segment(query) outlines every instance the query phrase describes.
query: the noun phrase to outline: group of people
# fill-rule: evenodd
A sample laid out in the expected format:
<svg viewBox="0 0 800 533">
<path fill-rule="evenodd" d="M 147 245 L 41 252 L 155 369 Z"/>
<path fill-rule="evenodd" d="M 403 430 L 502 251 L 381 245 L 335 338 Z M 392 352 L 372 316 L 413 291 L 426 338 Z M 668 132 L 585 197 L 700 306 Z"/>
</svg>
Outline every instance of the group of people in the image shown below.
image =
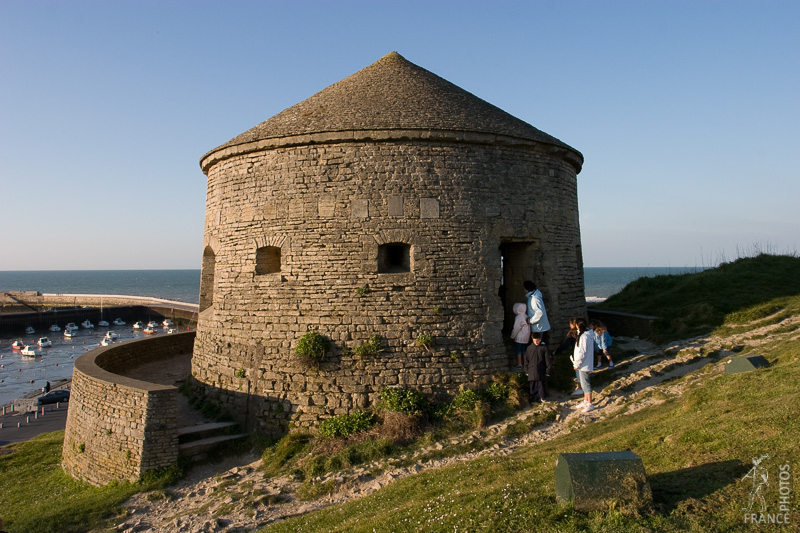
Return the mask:
<svg viewBox="0 0 800 533">
<path fill-rule="evenodd" d="M 550 374 L 553 363 L 553 357 L 547 345 L 547 337 L 550 327 L 541 293 L 532 281 L 524 281 L 526 303 L 514 304 L 515 321 L 511 336 L 515 342 L 518 368 L 527 374 L 530 388 L 530 399 L 532 403 L 543 402 L 546 395 L 546 377 Z M 613 341 L 605 326 L 601 321 L 594 320 L 587 322 L 583 317 L 570 318 L 570 329 L 564 341 L 557 352 L 572 347 L 571 361 L 578 381 L 578 388 L 572 395 L 583 395 L 585 400 L 578 406 L 584 414 L 594 409 L 589 374 L 603 365 L 603 358 L 607 359 L 609 367 L 613 367 L 614 363 L 608 351 Z"/>
</svg>

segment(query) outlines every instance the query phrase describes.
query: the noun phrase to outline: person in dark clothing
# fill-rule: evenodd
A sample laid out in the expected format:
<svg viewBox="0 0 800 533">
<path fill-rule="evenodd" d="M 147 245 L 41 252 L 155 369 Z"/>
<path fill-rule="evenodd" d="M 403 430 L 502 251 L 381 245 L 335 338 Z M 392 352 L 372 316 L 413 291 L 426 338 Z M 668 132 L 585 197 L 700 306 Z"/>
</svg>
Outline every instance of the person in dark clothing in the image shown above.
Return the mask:
<svg viewBox="0 0 800 533">
<path fill-rule="evenodd" d="M 530 400 L 532 403 L 543 402 L 546 395 L 546 378 L 550 373 L 552 369 L 552 357 L 547 346 L 542 340 L 542 334 L 538 332 L 532 332 L 531 337 L 532 343 L 528 347 L 525 354 L 524 369 L 528 377 L 530 388 Z"/>
</svg>

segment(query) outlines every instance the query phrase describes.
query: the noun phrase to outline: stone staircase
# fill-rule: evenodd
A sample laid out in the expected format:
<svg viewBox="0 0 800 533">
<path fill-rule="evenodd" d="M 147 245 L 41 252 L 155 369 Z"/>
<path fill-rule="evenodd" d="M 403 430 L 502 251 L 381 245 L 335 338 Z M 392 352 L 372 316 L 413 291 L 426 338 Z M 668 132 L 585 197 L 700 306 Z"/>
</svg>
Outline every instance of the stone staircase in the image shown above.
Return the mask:
<svg viewBox="0 0 800 533">
<path fill-rule="evenodd" d="M 179 456 L 196 460 L 203 459 L 207 453 L 217 446 L 246 438 L 247 434 L 238 432 L 239 428 L 237 422 L 212 422 L 178 428 Z"/>
</svg>

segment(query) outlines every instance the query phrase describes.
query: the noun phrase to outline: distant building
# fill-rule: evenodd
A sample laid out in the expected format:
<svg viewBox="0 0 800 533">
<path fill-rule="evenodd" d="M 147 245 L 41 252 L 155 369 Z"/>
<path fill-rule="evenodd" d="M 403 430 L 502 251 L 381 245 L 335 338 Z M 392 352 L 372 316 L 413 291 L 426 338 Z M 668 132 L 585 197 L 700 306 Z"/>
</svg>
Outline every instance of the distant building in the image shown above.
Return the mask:
<svg viewBox="0 0 800 533">
<path fill-rule="evenodd" d="M 205 155 L 200 162 L 208 181 L 199 319 L 192 366 L 196 385 L 252 429 L 279 435 L 291 425 L 312 426 L 321 418 L 370 406 L 385 387 L 405 387 L 440 396 L 454 393 L 463 385 L 475 384 L 508 367 L 507 335 L 501 333 L 512 319 L 511 306 L 523 298 L 522 281 L 532 279 L 542 290 L 556 338 L 565 332 L 569 316 L 585 314 L 576 178 L 584 158 L 575 149 L 392 52 L 380 60 L 247 131 Z M 300 337 L 312 330 L 331 340 L 331 348 L 318 370 L 299 362 L 293 351 Z M 381 337 L 381 354 L 361 357 L 351 351 L 373 335 Z M 418 337 L 431 339 L 429 346 L 419 346 Z"/>
</svg>

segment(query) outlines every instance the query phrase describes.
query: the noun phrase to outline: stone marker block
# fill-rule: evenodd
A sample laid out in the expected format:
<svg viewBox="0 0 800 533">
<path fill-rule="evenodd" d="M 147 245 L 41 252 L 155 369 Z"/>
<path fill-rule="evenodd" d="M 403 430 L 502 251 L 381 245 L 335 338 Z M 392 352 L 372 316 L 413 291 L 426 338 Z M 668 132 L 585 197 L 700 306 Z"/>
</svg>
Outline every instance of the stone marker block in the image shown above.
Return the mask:
<svg viewBox="0 0 800 533">
<path fill-rule="evenodd" d="M 652 494 L 641 459 L 631 451 L 619 452 L 575 453 L 559 454 L 555 470 L 556 498 L 559 503 L 572 502 L 574 509 L 585 512 L 605 509 L 614 501 L 622 501 L 633 502 L 638 505 L 647 504 L 652 501 Z"/>
<path fill-rule="evenodd" d="M 726 361 L 725 368 L 725 374 L 730 374 L 747 372 L 761 368 L 765 368 L 770 366 L 768 361 L 763 356 L 757 355 L 751 355 L 749 356 L 733 357 Z"/>
</svg>

